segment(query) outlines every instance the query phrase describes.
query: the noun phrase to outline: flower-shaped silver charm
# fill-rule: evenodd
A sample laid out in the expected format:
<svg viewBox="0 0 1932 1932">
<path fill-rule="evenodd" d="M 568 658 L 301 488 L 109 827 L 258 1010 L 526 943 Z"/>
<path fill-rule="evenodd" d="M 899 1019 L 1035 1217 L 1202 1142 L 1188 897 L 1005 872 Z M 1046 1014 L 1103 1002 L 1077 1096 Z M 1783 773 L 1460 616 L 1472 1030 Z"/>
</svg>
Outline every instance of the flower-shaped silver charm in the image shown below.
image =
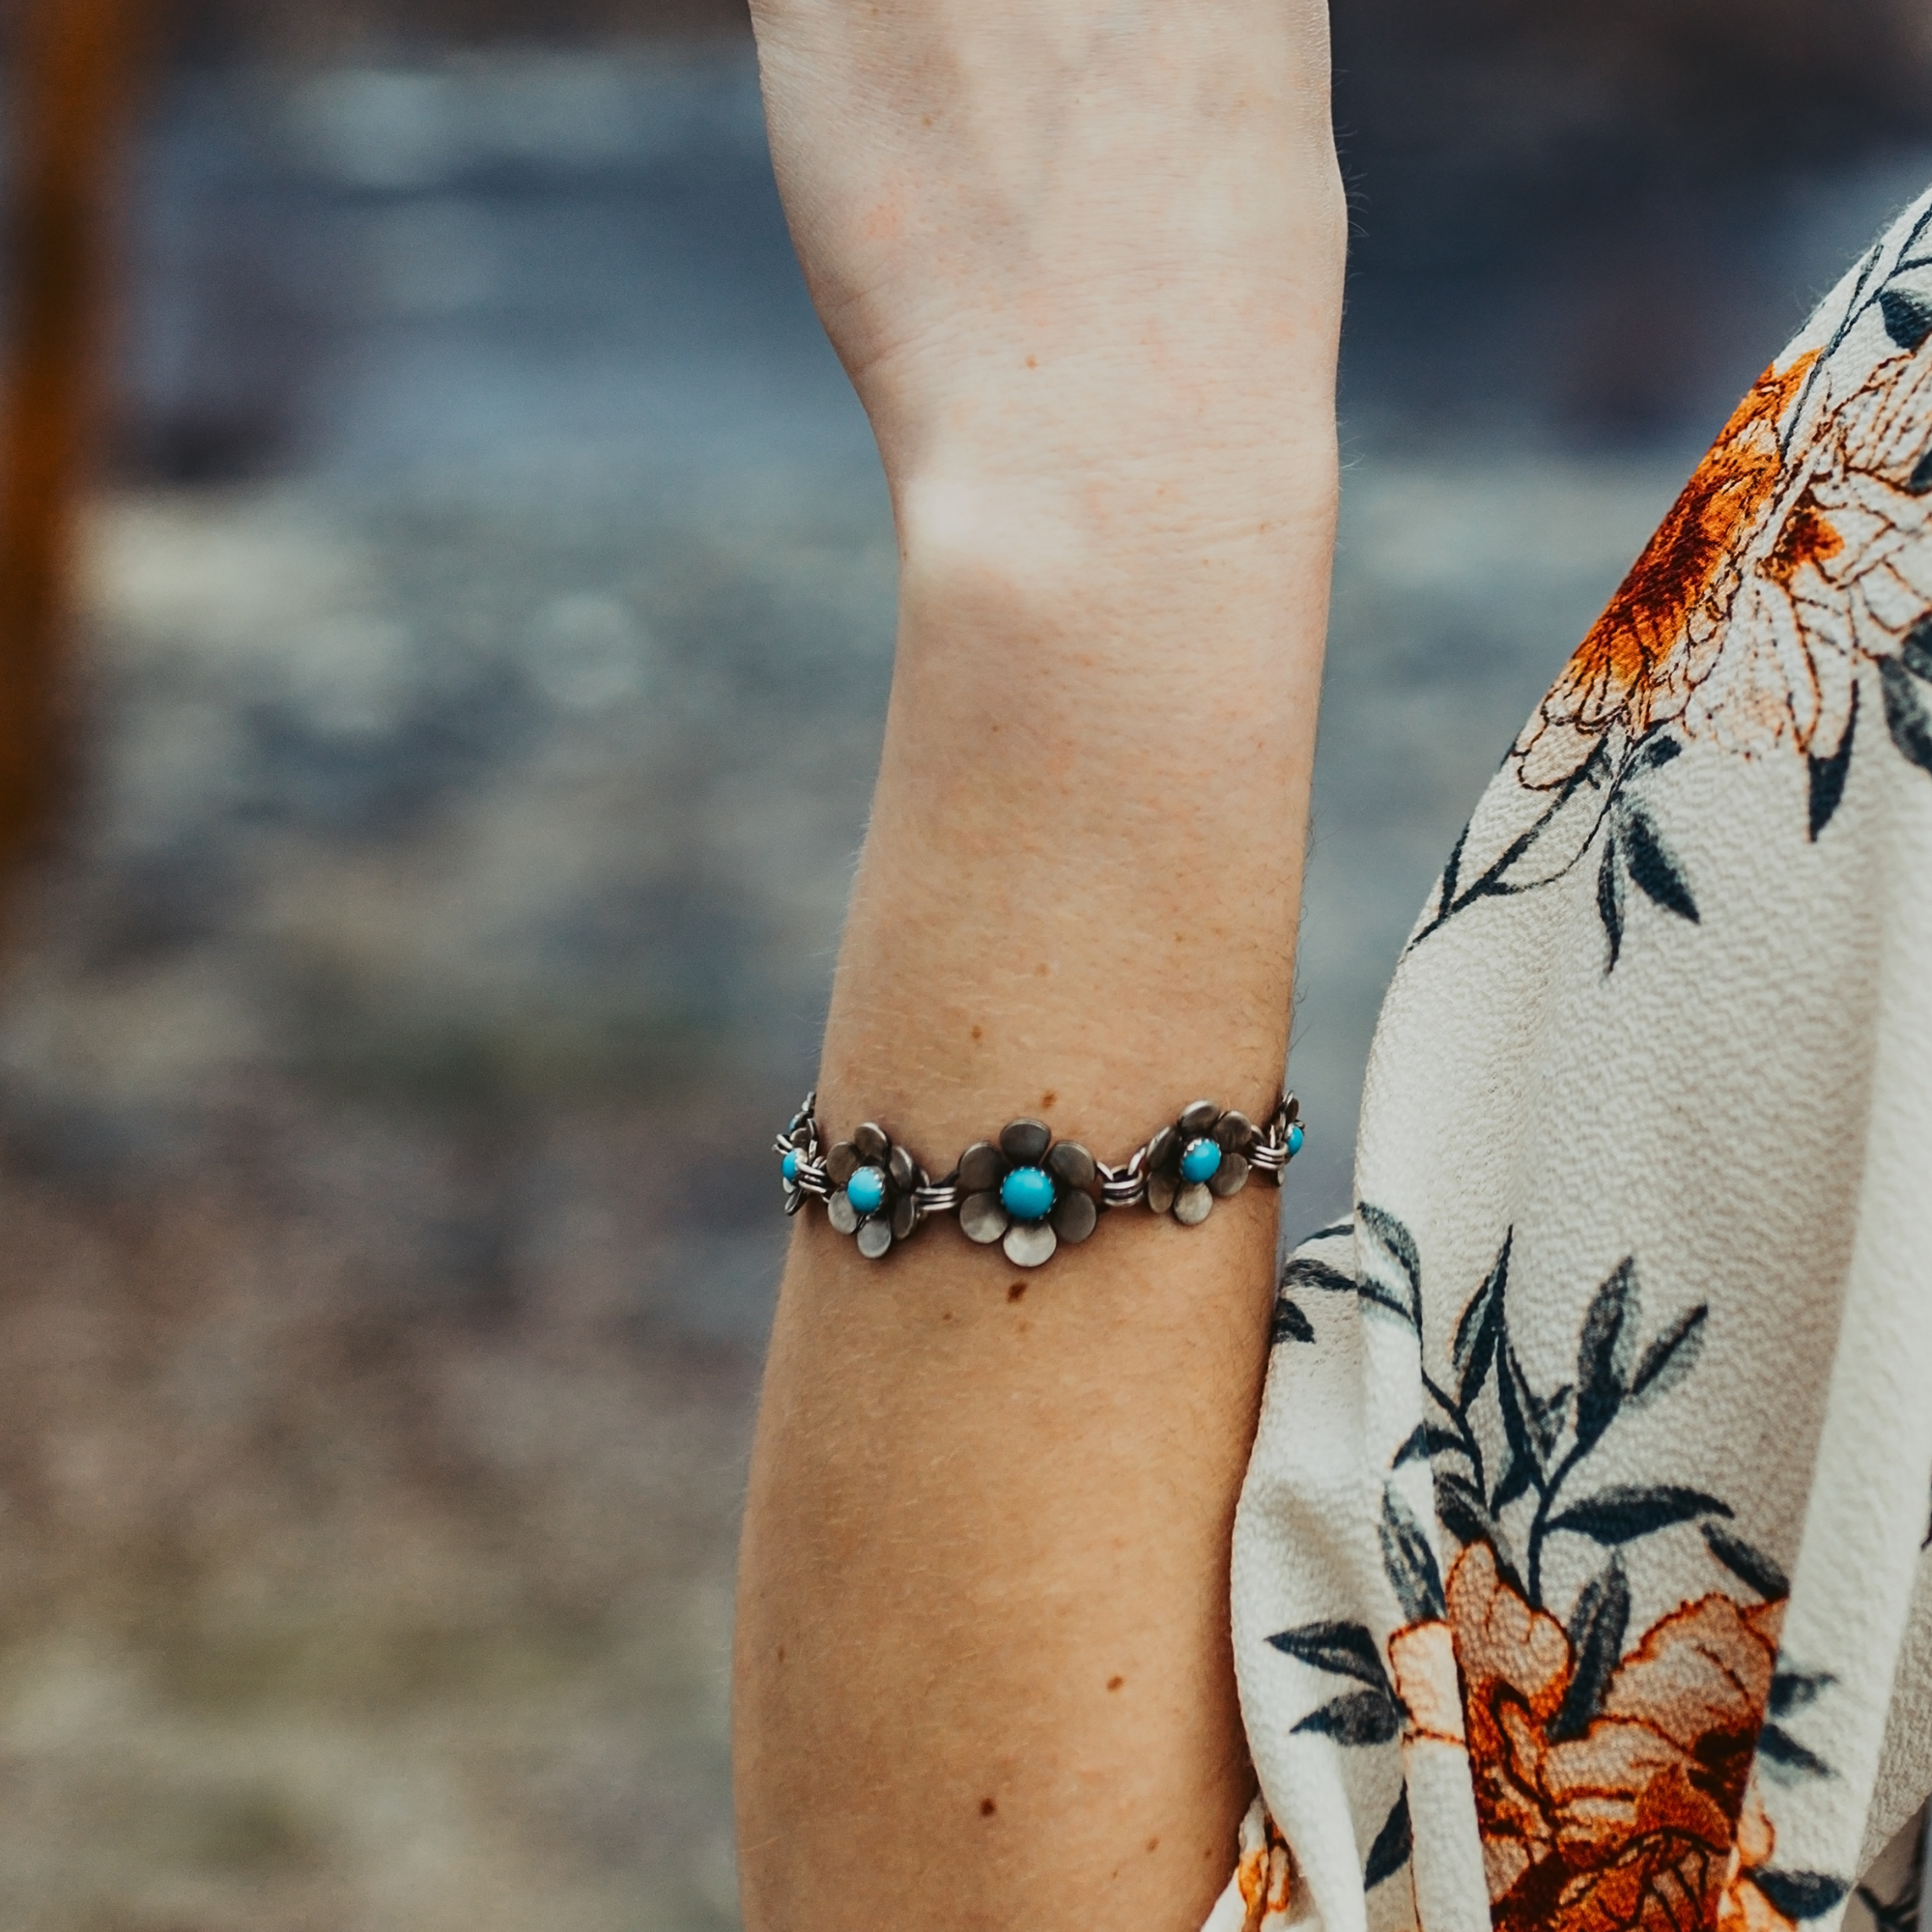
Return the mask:
<svg viewBox="0 0 1932 1932">
<path fill-rule="evenodd" d="M 818 1168 L 819 1147 L 813 1096 L 809 1096 L 804 1108 L 792 1118 L 785 1130 L 779 1138 L 775 1149 L 781 1156 L 781 1172 L 784 1194 L 784 1212 L 795 1216 L 810 1196 L 803 1182 L 807 1172 Z"/>
<path fill-rule="evenodd" d="M 907 1151 L 894 1144 L 882 1127 L 868 1122 L 858 1128 L 850 1141 L 835 1145 L 826 1157 L 825 1168 L 829 1188 L 827 1207 L 829 1221 L 839 1233 L 856 1236 L 859 1251 L 868 1259 L 883 1258 L 895 1241 L 911 1235 L 920 1217 L 914 1191 L 926 1183 L 926 1178 Z"/>
<path fill-rule="evenodd" d="M 1177 1220 L 1191 1227 L 1206 1220 L 1216 1197 L 1225 1198 L 1241 1191 L 1251 1173 L 1248 1153 L 1258 1138 L 1253 1122 L 1236 1110 L 1222 1111 L 1212 1101 L 1197 1101 L 1184 1110 L 1176 1123 L 1161 1129 L 1148 1146 L 1145 1162 L 1147 1203 L 1157 1214 L 1172 1211 Z"/>
<path fill-rule="evenodd" d="M 1038 1121 L 1023 1120 L 1008 1124 L 997 1143 L 975 1143 L 960 1158 L 957 1179 L 960 1225 L 970 1239 L 984 1244 L 1001 1241 L 1009 1261 L 1028 1268 L 1043 1265 L 1060 1244 L 1084 1242 L 1096 1224 L 1098 1167 L 1089 1151 L 1070 1140 L 1054 1143 L 1050 1128 Z"/>
</svg>

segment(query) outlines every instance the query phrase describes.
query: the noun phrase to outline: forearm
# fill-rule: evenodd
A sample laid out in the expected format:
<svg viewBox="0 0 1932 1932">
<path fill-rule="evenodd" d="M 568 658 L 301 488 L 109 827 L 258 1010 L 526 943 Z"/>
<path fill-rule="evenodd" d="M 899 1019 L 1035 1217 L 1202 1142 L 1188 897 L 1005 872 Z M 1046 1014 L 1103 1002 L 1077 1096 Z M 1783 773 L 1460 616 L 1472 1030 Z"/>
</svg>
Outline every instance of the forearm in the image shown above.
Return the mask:
<svg viewBox="0 0 1932 1932">
<path fill-rule="evenodd" d="M 1049 299 L 999 319 L 1011 372 L 895 438 L 889 374 L 871 395 L 902 539 L 901 638 L 882 768 L 836 983 L 821 1080 L 821 1117 L 836 1136 L 876 1118 L 935 1163 L 1024 1114 L 1111 1158 L 1198 1096 L 1264 1114 L 1284 1062 L 1335 494 L 1331 376 L 1340 296 L 1341 206 L 1326 147 L 1314 143 L 1268 189 L 1295 199 L 1305 248 L 1290 263 L 1209 262 L 1143 326 L 1108 341 Z M 737 1738 L 748 1923 L 757 1932 L 880 1926 L 1190 1928 L 1225 1879 L 1248 1778 L 1228 1655 L 1225 1553 L 1264 1361 L 1274 1232 L 1271 1190 L 1251 1187 L 1192 1231 L 1150 1215 L 1115 1220 L 1032 1276 L 942 1225 L 875 1265 L 810 1215 L 797 1233 L 772 1345 L 741 1569 Z"/>
</svg>

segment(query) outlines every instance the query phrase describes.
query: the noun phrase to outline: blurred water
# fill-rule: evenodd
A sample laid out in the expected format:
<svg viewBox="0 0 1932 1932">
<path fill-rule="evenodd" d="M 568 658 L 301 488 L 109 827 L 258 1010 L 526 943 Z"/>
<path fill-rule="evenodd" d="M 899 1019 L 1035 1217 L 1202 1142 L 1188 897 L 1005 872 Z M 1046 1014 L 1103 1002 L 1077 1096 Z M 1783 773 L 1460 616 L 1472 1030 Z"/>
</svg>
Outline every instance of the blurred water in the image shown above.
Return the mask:
<svg viewBox="0 0 1932 1932">
<path fill-rule="evenodd" d="M 808 1078 L 882 723 L 895 551 L 864 422 L 809 310 L 770 180 L 749 57 L 728 50 L 597 56 L 508 52 L 319 74 L 187 76 L 170 95 L 146 156 L 130 298 L 123 483 L 99 505 L 91 547 L 90 785 L 61 848 L 33 884 L 0 1004 L 0 1178 L 22 1289 L 1 1316 L 0 1492 L 14 1533 L 0 1575 L 0 1774 L 41 1797 L 0 1819 L 0 1916 L 23 1928 L 706 1927 L 732 1923 L 723 1697 L 734 1498 L 779 1251 L 764 1142 Z M 1347 1202 L 1350 1131 L 1378 993 L 1435 867 L 1516 729 L 1737 393 L 1925 161 L 1874 154 L 1825 177 L 1687 185 L 1674 219 L 1600 234 L 1380 229 L 1351 300 L 1345 504 L 1292 1069 L 1315 1125 L 1288 1196 L 1292 1229 Z M 1600 342 L 1609 314 L 1644 318 L 1642 403 Z"/>
</svg>

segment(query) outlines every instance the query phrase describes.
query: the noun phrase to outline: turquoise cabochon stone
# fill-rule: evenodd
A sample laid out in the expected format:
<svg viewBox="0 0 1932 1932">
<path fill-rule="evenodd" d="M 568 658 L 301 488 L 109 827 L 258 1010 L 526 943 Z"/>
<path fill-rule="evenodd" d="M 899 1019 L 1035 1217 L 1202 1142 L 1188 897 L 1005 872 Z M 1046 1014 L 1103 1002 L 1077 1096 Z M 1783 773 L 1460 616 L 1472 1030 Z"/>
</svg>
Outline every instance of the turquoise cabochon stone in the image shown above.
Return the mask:
<svg viewBox="0 0 1932 1932">
<path fill-rule="evenodd" d="M 862 1214 L 873 1214 L 883 1206 L 886 1196 L 886 1179 L 882 1171 L 873 1165 L 859 1168 L 846 1186 L 847 1200 L 855 1210 Z"/>
<path fill-rule="evenodd" d="M 1191 1183 L 1201 1183 L 1212 1179 L 1219 1169 L 1223 1158 L 1222 1150 L 1213 1140 L 1199 1138 L 1190 1143 L 1183 1152 L 1179 1163 L 1182 1179 Z"/>
<path fill-rule="evenodd" d="M 1001 1202 L 1007 1212 L 1017 1222 L 1030 1223 L 1041 1220 L 1052 1210 L 1055 1200 L 1054 1182 L 1041 1168 L 1028 1166 L 1014 1169 L 1006 1176 L 1001 1185 Z"/>
</svg>

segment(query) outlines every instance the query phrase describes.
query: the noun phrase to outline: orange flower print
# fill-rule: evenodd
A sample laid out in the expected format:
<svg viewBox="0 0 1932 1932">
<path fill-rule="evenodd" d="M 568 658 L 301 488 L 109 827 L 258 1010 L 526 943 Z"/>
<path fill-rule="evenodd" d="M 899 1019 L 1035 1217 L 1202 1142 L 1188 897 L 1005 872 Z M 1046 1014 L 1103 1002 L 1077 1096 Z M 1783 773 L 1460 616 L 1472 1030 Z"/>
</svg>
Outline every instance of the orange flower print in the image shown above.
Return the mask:
<svg viewBox="0 0 1932 1932">
<path fill-rule="evenodd" d="M 1242 1932 L 1278 1932 L 1287 1922 L 1294 1891 L 1294 1864 L 1291 1851 L 1264 1804 L 1256 1803 L 1241 1826 L 1237 1887 L 1244 1909 Z"/>
<path fill-rule="evenodd" d="M 1463 1747 L 1466 1741 L 1460 1698 L 1459 1672 L 1452 1629 L 1446 1621 L 1431 1620 L 1399 1630 L 1389 1640 L 1388 1648 L 1395 1692 L 1406 1717 L 1405 1735 L 1408 1742 L 1430 1741 Z"/>
<path fill-rule="evenodd" d="M 1744 756 L 1782 748 L 1824 758 L 1839 749 L 1853 722 L 1858 665 L 1895 662 L 1932 609 L 1932 507 L 1924 460 L 1932 436 L 1932 361 L 1919 341 L 1894 342 L 1850 395 L 1837 396 L 1815 350 L 1766 372 L 1747 396 L 1554 687 L 1516 750 L 1519 775 L 1532 790 L 1559 786 L 1614 729 L 1634 742 L 1658 724 L 1676 723 L 1687 738 L 1708 737 Z"/>
<path fill-rule="evenodd" d="M 1767 519 L 1785 470 L 1778 425 L 1802 390 L 1817 356 L 1802 355 L 1783 371 L 1768 370 L 1751 388 L 1550 692 L 1518 753 L 1523 782 L 1537 789 L 1559 783 L 1579 766 L 1605 732 L 1618 725 L 1634 739 L 1655 724 L 1682 714 L 1695 669 L 1699 642 L 1709 645 L 1740 588 L 1740 542 Z"/>
<path fill-rule="evenodd" d="M 1468 1745 L 1497 1932 L 1674 1932 L 1714 1921 L 1728 1872 L 1735 1824 L 1773 1680 L 1776 1607 L 1747 1608 L 1716 1593 L 1662 1620 L 1611 1675 L 1600 1710 L 1577 1738 L 1556 1735 L 1574 1668 L 1569 1638 L 1552 1617 L 1531 1606 L 1502 1576 L 1488 1546 L 1474 1545 L 1457 1560 L 1448 1586 L 1449 1616 L 1463 1666 Z"/>
<path fill-rule="evenodd" d="M 1776 1833 L 1755 1786 L 1748 1791 L 1719 1908 L 1716 1932 L 1796 1932 L 1795 1921 L 1780 1912 L 1755 1881 L 1754 1875 L 1769 1868 L 1776 1849 Z"/>
<path fill-rule="evenodd" d="M 1830 1874 L 1773 1868 L 1771 1822 L 1747 1804 L 1753 1766 L 1761 1761 L 1786 1781 L 1833 1775 L 1804 1741 L 1802 1715 L 1833 1689 L 1832 1673 L 1777 1663 L 1789 1581 L 1777 1559 L 1742 1534 L 1732 1506 L 1701 1486 L 1601 1467 L 1599 1450 L 1629 1442 L 1624 1419 L 1653 1407 L 1697 1369 L 1711 1310 L 1696 1302 L 1658 1324 L 1646 1319 L 1636 1256 L 1627 1256 L 1598 1284 L 1580 1317 L 1573 1375 L 1549 1392 L 1521 1360 L 1511 1316 L 1515 1231 L 1507 1231 L 1490 1270 L 1450 1332 L 1446 1360 L 1421 1366 L 1427 1416 L 1392 1454 L 1377 1533 L 1383 1583 L 1403 1620 L 1385 1639 L 1358 1618 L 1322 1616 L 1270 1634 L 1271 1649 L 1326 1681 L 1321 1697 L 1289 1730 L 1321 1746 L 1398 1754 L 1404 1788 L 1362 1856 L 1367 1893 L 1408 1867 L 1419 1842 L 1409 1796 L 1466 1774 L 1493 1932 L 1790 1932 L 1839 1904 L 1849 1888 Z M 1367 1317 L 1406 1331 L 1422 1350 L 1422 1249 L 1413 1230 L 1384 1208 L 1362 1201 L 1355 1223 L 1373 1243 L 1355 1290 Z M 1639 1629 L 1631 1613 L 1656 1580 L 1634 1574 L 1665 1541 L 1732 1579 Z M 1554 1551 L 1595 1547 L 1589 1575 L 1560 1621 L 1544 1595 Z M 1411 1497 L 1425 1462 L 1435 1503 L 1431 1523 Z"/>
<path fill-rule="evenodd" d="M 1514 787 L 1493 792 L 1454 850 L 1411 950 L 1467 909 L 1577 878 L 1594 882 L 1609 974 L 1622 957 L 1631 913 L 1644 901 L 1694 927 L 1702 918 L 1693 879 L 1649 794 L 1651 778 L 1695 742 L 1751 759 L 1782 753 L 1802 760 L 1810 840 L 1818 840 L 1845 797 L 1855 745 L 1882 729 L 1901 756 L 1932 775 L 1932 306 L 1895 278 L 1932 267 L 1932 213 L 1890 257 L 1871 257 L 1833 339 L 1766 371 L 1744 400 L 1512 750 Z"/>
</svg>

